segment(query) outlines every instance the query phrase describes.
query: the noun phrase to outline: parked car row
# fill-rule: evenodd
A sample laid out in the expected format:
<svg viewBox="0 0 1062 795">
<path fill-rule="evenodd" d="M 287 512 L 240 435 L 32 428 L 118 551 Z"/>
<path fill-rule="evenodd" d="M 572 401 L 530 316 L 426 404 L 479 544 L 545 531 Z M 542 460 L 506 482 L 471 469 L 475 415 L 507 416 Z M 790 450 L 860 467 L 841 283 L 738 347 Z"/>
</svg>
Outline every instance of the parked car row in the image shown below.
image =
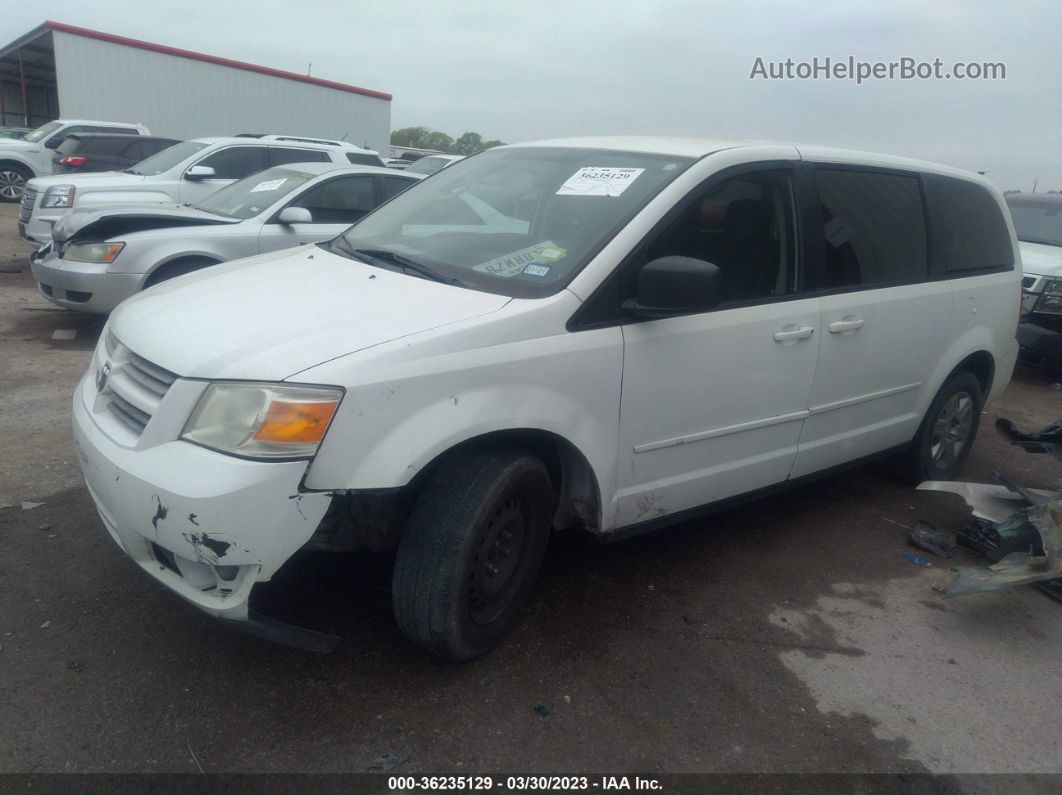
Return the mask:
<svg viewBox="0 0 1062 795">
<path fill-rule="evenodd" d="M 66 175 L 39 180 L 26 222 L 31 233 L 41 205 L 70 202 L 33 270 L 58 299 L 99 310 L 133 292 L 113 310 L 73 401 L 74 431 L 84 475 L 109 535 L 151 576 L 206 612 L 249 631 L 312 647 L 320 637 L 260 617 L 251 608 L 251 593 L 300 549 L 395 551 L 392 599 L 396 623 L 411 640 L 441 655 L 464 660 L 487 651 L 511 629 L 528 598 L 553 531 L 579 527 L 608 540 L 634 535 L 888 454 L 916 481 L 950 479 L 969 455 L 984 405 L 1005 388 L 1015 361 L 1021 278 L 1018 242 L 1000 191 L 976 174 L 912 160 L 823 148 L 664 138 L 577 139 L 497 147 L 450 165 L 359 218 L 415 174 L 340 163 L 344 148 L 265 137 L 186 141 L 140 164 L 120 182 Z M 218 258 L 256 253 L 137 292 L 156 267 L 209 251 Z M 206 196 L 189 197 L 207 180 L 236 179 L 226 164 L 245 158 L 269 169 Z M 118 208 L 118 202 L 151 192 L 195 207 Z M 272 162 L 286 148 L 320 152 L 320 163 Z M 301 230 L 317 220 L 336 223 L 316 245 Z M 93 191 L 116 196 L 110 208 L 80 206 Z M 101 286 L 111 274 L 123 273 L 121 289 Z"/>
</svg>

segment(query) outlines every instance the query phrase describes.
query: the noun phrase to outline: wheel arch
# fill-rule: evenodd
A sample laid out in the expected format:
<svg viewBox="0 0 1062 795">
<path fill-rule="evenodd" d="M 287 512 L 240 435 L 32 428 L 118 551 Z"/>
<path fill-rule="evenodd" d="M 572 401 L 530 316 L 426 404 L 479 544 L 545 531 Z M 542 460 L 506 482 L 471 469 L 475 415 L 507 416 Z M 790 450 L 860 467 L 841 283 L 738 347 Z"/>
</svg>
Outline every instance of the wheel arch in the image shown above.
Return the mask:
<svg viewBox="0 0 1062 795">
<path fill-rule="evenodd" d="M 23 160 L 10 156 L 0 157 L 0 168 L 14 166 L 16 166 L 29 172 L 30 178 L 34 178 L 39 176 L 31 164 Z"/>
<path fill-rule="evenodd" d="M 429 476 L 454 455 L 493 448 L 521 449 L 539 457 L 548 469 L 558 494 L 558 504 L 554 519 L 554 528 L 559 529 L 580 526 L 592 532 L 599 532 L 601 525 L 601 492 L 597 477 L 587 457 L 575 444 L 554 432 L 535 428 L 512 428 L 484 433 L 458 442 L 437 455 L 411 479 L 407 487 L 414 495 Z"/>
<path fill-rule="evenodd" d="M 164 257 L 155 263 L 144 275 L 143 284 L 145 288 L 159 283 L 162 279 L 155 278 L 166 269 L 193 262 L 207 262 L 206 267 L 222 263 L 224 260 L 216 255 L 208 252 L 192 252 L 182 251 Z"/>
</svg>

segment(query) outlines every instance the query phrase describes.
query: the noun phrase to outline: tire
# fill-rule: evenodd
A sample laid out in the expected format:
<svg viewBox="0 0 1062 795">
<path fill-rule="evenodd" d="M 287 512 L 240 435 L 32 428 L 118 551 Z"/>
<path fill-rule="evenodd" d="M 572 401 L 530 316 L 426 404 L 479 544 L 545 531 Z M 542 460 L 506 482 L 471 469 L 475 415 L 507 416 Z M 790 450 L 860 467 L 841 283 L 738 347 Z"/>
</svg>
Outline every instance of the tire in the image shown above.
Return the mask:
<svg viewBox="0 0 1062 795">
<path fill-rule="evenodd" d="M 0 167 L 0 201 L 11 203 L 21 202 L 25 187 L 25 183 L 34 176 L 29 170 L 22 166 L 15 164 L 5 164 Z"/>
<path fill-rule="evenodd" d="M 964 464 L 976 437 L 983 403 L 982 391 L 978 380 L 971 372 L 963 371 L 952 376 L 941 388 L 931 404 L 905 457 L 903 469 L 907 479 L 916 484 L 928 480 L 951 480 Z"/>
<path fill-rule="evenodd" d="M 392 603 L 398 627 L 411 640 L 437 654 L 456 660 L 469 660 L 489 650 L 507 634 L 532 590 L 548 543 L 556 497 L 548 470 L 538 458 L 516 450 L 459 454 L 432 473 L 415 500 L 399 544 L 392 583 Z"/>
<path fill-rule="evenodd" d="M 171 262 L 160 267 L 151 274 L 145 282 L 144 290 L 167 280 L 217 264 L 215 261 L 203 259 L 190 259 Z"/>
</svg>

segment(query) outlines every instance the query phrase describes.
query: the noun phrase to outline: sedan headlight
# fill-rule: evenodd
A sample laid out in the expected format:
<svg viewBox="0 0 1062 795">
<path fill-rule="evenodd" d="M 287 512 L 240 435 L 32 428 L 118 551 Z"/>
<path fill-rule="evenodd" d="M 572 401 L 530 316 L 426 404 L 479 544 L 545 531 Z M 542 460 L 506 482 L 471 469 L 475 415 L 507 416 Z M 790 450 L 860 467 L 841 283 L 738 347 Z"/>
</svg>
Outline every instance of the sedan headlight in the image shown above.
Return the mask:
<svg viewBox="0 0 1062 795">
<path fill-rule="evenodd" d="M 101 263 L 112 263 L 125 246 L 125 242 L 103 242 L 101 243 L 77 243 L 66 246 L 62 254 L 63 259 L 80 262 Z"/>
<path fill-rule="evenodd" d="M 181 438 L 223 453 L 253 458 L 284 459 L 310 457 L 316 452 L 343 395 L 342 390 L 332 387 L 315 387 L 235 382 L 217 382 L 210 385 L 201 397 L 182 431 Z"/>
<path fill-rule="evenodd" d="M 1033 313 L 1056 314 L 1062 315 L 1062 279 L 1056 279 L 1045 282 L 1041 294 L 1032 309 Z"/>
<path fill-rule="evenodd" d="M 50 187 L 45 191 L 41 204 L 41 208 L 69 208 L 73 206 L 76 189 L 74 185 L 66 184 L 68 185 L 58 185 Z"/>
</svg>

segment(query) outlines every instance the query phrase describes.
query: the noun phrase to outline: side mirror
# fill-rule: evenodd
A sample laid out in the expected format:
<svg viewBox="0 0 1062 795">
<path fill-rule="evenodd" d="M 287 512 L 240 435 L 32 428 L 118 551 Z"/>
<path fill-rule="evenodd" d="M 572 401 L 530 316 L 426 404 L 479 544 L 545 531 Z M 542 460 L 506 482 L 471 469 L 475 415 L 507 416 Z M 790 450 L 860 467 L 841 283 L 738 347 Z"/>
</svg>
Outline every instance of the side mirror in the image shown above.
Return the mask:
<svg viewBox="0 0 1062 795">
<path fill-rule="evenodd" d="M 207 179 L 215 177 L 215 169 L 209 166 L 196 165 L 189 168 L 185 173 L 184 178 L 188 180 L 195 181 Z"/>
<path fill-rule="evenodd" d="M 312 223 L 312 215 L 309 209 L 303 207 L 289 206 L 281 210 L 276 219 L 279 223 L 289 225 L 303 223 Z"/>
<path fill-rule="evenodd" d="M 65 141 L 65 137 L 61 135 L 56 135 L 44 142 L 43 147 L 50 149 L 56 149 Z"/>
<path fill-rule="evenodd" d="M 661 318 L 706 311 L 715 307 L 719 301 L 720 269 L 707 261 L 681 256 L 666 256 L 647 263 L 639 274 L 635 298 L 624 301 L 623 309 L 635 317 L 646 319 Z"/>
</svg>

